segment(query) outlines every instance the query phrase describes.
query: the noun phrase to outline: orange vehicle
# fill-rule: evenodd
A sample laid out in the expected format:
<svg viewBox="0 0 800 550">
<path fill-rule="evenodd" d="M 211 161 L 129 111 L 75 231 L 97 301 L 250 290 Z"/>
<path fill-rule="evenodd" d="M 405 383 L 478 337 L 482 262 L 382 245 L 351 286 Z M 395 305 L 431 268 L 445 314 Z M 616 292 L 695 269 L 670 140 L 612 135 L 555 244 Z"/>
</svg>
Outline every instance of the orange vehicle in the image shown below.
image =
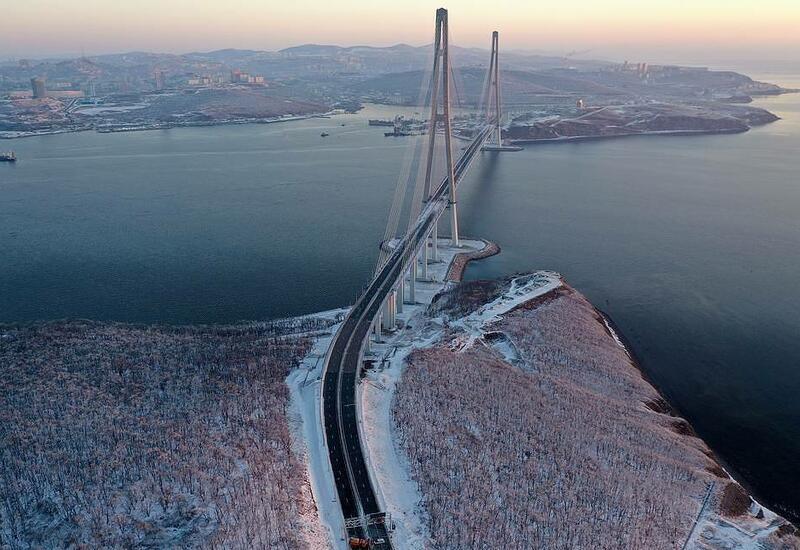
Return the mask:
<svg viewBox="0 0 800 550">
<path fill-rule="evenodd" d="M 349 547 L 352 549 L 370 549 L 370 542 L 368 539 L 364 539 L 356 537 L 351 537 L 349 540 Z"/>
</svg>

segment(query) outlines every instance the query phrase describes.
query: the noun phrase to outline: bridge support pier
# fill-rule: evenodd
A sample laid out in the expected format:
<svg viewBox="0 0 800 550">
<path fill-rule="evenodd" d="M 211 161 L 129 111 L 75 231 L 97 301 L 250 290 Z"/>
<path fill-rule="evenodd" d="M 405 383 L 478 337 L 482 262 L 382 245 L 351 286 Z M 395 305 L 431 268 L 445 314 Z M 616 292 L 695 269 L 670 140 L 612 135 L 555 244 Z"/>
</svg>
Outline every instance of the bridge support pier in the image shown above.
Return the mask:
<svg viewBox="0 0 800 550">
<path fill-rule="evenodd" d="M 434 263 L 438 261 L 438 217 L 433 226 L 431 237 L 432 246 L 431 251 L 431 259 Z"/>
<path fill-rule="evenodd" d="M 416 256 L 410 263 L 411 265 L 409 271 L 409 297 L 408 303 L 412 304 L 416 303 L 415 293 L 416 281 Z"/>
<path fill-rule="evenodd" d="M 420 254 L 420 268 L 421 266 L 420 280 L 424 281 L 428 281 L 428 259 L 429 255 L 428 246 L 428 239 L 426 236 L 424 244 L 423 249 Z"/>
<path fill-rule="evenodd" d="M 401 275 L 399 283 L 396 292 L 396 296 L 395 300 L 396 306 L 396 313 L 403 313 L 403 305 L 405 297 L 405 284 L 404 280 L 405 276 Z"/>
<path fill-rule="evenodd" d="M 451 196 L 453 200 L 449 203 L 449 207 L 451 210 L 451 246 L 456 248 L 460 246 L 458 227 L 457 204 L 455 200 L 455 189 L 451 189 Z"/>
<path fill-rule="evenodd" d="M 396 300 L 397 294 L 395 290 L 392 290 L 387 297 L 384 306 L 384 311 L 381 317 L 381 329 L 385 331 L 394 330 L 396 322 Z"/>
</svg>

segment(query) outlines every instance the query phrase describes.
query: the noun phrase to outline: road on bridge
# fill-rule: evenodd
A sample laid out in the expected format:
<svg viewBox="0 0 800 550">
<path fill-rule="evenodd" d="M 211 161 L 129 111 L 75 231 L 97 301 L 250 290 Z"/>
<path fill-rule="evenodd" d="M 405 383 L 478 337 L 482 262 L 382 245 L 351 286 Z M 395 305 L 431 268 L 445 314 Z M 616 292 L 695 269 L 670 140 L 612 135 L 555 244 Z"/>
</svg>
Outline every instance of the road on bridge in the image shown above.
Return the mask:
<svg viewBox="0 0 800 550">
<path fill-rule="evenodd" d="M 444 178 L 422 212 L 411 232 L 401 239 L 389 258 L 349 313 L 332 341 L 326 360 L 323 385 L 323 418 L 327 445 L 337 491 L 349 536 L 370 538 L 378 550 L 391 548 L 385 517 L 377 500 L 364 457 L 358 424 L 356 388 L 360 374 L 363 347 L 380 309 L 411 261 L 427 243 L 427 238 L 433 226 L 447 207 L 448 180 Z M 460 156 L 454 167 L 456 186 L 494 128 L 494 121 L 490 121 L 474 138 Z"/>
</svg>

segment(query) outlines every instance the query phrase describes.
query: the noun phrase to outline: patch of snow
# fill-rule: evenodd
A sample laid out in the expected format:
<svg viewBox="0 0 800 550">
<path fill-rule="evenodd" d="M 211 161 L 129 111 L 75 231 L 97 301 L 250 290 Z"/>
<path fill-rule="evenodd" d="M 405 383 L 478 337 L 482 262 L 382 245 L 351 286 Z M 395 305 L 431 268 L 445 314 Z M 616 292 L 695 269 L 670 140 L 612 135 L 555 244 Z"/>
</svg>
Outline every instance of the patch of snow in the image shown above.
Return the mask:
<svg viewBox="0 0 800 550">
<path fill-rule="evenodd" d="M 512 279 L 510 287 L 507 291 L 490 302 L 482 306 L 474 312 L 453 322 L 452 325 L 463 329 L 467 336 L 462 342 L 464 348 L 472 345 L 474 341 L 483 337 L 485 326 L 501 319 L 502 315 L 524 303 L 558 288 L 563 285 L 560 274 L 550 271 L 539 271 Z"/>
<path fill-rule="evenodd" d="M 440 262 L 428 264 L 428 281 L 416 282 L 416 305 L 405 304 L 398 318 L 400 329 L 380 342 L 371 342 L 370 353 L 376 365 L 359 388 L 362 436 L 366 444 L 365 457 L 372 473 L 378 499 L 392 516 L 396 528 L 393 542 L 397 548 L 417 549 L 429 546 L 430 537 L 426 512 L 418 485 L 410 476 L 410 470 L 405 453 L 400 449 L 398 435 L 395 431 L 392 410 L 393 397 L 403 373 L 406 358 L 414 349 L 431 346 L 442 338 L 444 331 L 441 319 L 430 319 L 424 313 L 436 295 L 448 286 L 445 277 L 456 253 L 480 251 L 487 245 L 482 241 L 463 240 L 460 248 L 451 248 L 443 238 L 440 243 Z M 513 279 L 508 291 L 467 318 L 458 321 L 467 321 L 478 329 L 514 307 L 562 285 L 559 274 L 548 272 L 538 272 Z M 483 331 L 475 330 L 475 338 L 483 337 Z"/>
<path fill-rule="evenodd" d="M 393 396 L 404 369 L 406 357 L 414 347 L 427 345 L 425 341 L 419 340 L 410 345 L 407 341 L 402 347 L 396 344 L 389 352 L 388 363 L 382 372 L 371 374 L 359 388 L 362 417 L 362 428 L 372 471 L 376 480 L 376 490 L 386 510 L 391 514 L 395 527 L 392 538 L 395 548 L 424 548 L 428 546 L 429 537 L 426 514 L 423 504 L 422 495 L 417 484 L 410 476 L 410 469 L 405 454 L 397 447 L 398 437 L 394 428 L 391 408 Z M 439 339 L 438 333 L 431 340 Z"/>
<path fill-rule="evenodd" d="M 89 116 L 95 116 L 100 114 L 125 112 L 136 110 L 148 107 L 149 103 L 136 103 L 138 104 L 124 105 L 111 105 L 109 104 L 101 106 L 83 107 L 76 109 L 76 113 Z"/>
<path fill-rule="evenodd" d="M 447 286 L 446 275 L 456 254 L 475 252 L 483 249 L 487 244 L 477 240 L 462 240 L 459 248 L 452 248 L 447 239 L 439 239 L 439 261 L 430 261 L 427 267 L 428 280 L 416 282 L 415 304 L 403 304 L 403 311 L 397 314 L 399 329 L 390 335 L 382 337 L 382 342 L 372 342 L 368 353 L 375 362 L 375 369 L 369 373 L 359 388 L 358 400 L 360 405 L 362 438 L 365 442 L 365 458 L 369 467 L 379 501 L 391 515 L 394 525 L 393 543 L 396 548 L 418 549 L 427 547 L 430 537 L 427 527 L 427 515 L 422 503 L 422 496 L 416 482 L 411 478 L 407 458 L 398 445 L 398 438 L 394 429 L 391 409 L 393 397 L 405 366 L 405 358 L 415 348 L 428 346 L 439 340 L 443 334 L 442 327 L 430 322 L 424 313 L 435 296 Z"/>
<path fill-rule="evenodd" d="M 418 549 L 428 546 L 430 537 L 426 512 L 418 485 L 411 477 L 407 458 L 400 448 L 398 436 L 393 426 L 392 405 L 393 397 L 405 367 L 405 359 L 414 349 L 429 346 L 442 339 L 444 328 L 437 319 L 429 319 L 424 313 L 435 296 L 447 286 L 446 277 L 450 265 L 457 254 L 479 251 L 487 245 L 484 241 L 463 239 L 459 248 L 450 247 L 448 239 L 440 239 L 439 260 L 427 265 L 427 280 L 416 282 L 416 304 L 403 304 L 403 311 L 397 314 L 398 330 L 369 343 L 365 355 L 376 362 L 358 388 L 361 436 L 365 444 L 365 455 L 379 502 L 392 518 L 395 528 L 392 539 L 396 548 Z M 321 522 L 328 530 L 330 546 L 341 547 L 345 545 L 343 521 L 324 440 L 320 394 L 325 357 L 337 324 L 329 334 L 317 335 L 312 349 L 299 367 L 286 379 L 291 391 L 290 423 L 301 453 L 305 457 Z M 470 323 L 476 339 L 483 336 L 480 328 L 516 306 L 562 285 L 559 274 L 548 272 L 538 272 L 513 279 L 509 290 L 500 297 L 459 322 Z M 312 316 L 328 315 L 331 320 L 341 318 L 341 310 Z"/>
<path fill-rule="evenodd" d="M 741 516 L 730 519 L 726 518 L 713 506 L 706 506 L 705 501 L 694 526 L 684 546 L 684 550 L 715 550 L 719 549 L 760 550 L 771 547 L 769 540 L 785 522 L 782 518 L 770 510 L 762 506 L 758 502 L 751 498 L 752 503 L 749 511 Z M 735 483 L 733 478 L 729 476 L 730 480 Z"/>
<path fill-rule="evenodd" d="M 601 317 L 606 328 L 612 337 L 619 347 L 623 349 L 628 353 L 628 351 L 626 347 L 617 334 L 608 322 L 605 316 L 601 314 Z"/>
<path fill-rule="evenodd" d="M 519 364 L 521 360 L 521 356 L 514 342 L 503 332 L 492 331 L 484 334 L 484 338 L 489 346 L 491 347 L 501 355 L 506 362 L 513 365 Z"/>
<path fill-rule="evenodd" d="M 317 335 L 311 348 L 297 369 L 293 370 L 286 379 L 290 392 L 290 401 L 288 414 L 288 422 L 292 433 L 295 452 L 304 460 L 307 468 L 312 492 L 320 522 L 328 532 L 322 535 L 311 530 L 307 539 L 312 548 L 329 548 L 344 547 L 345 543 L 343 520 L 327 451 L 323 429 L 321 401 L 322 378 L 325 356 L 334 334 L 339 327 L 340 323 L 333 326 L 324 334 Z M 341 319 L 348 309 L 339 309 L 306 316 L 330 320 Z M 311 524 L 310 517 L 306 523 Z"/>
</svg>

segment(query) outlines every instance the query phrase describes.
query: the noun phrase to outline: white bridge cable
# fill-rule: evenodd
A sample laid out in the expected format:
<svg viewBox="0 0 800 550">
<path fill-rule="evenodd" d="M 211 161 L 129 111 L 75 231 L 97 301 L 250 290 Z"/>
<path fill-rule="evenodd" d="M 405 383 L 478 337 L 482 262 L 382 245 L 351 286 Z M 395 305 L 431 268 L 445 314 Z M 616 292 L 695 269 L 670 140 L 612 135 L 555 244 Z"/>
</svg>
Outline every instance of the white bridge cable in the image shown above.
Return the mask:
<svg viewBox="0 0 800 550">
<path fill-rule="evenodd" d="M 450 96 L 451 100 L 451 109 L 455 108 L 457 112 L 463 109 L 465 104 L 462 100 L 463 80 L 461 77 L 461 71 L 456 71 L 453 61 L 453 56 L 450 55 L 451 62 L 450 67 L 450 72 L 451 92 Z"/>
<path fill-rule="evenodd" d="M 418 163 L 414 189 L 409 209 L 409 213 L 405 234 L 409 236 L 414 228 L 414 223 L 419 216 L 422 208 L 423 202 L 427 197 L 423 197 L 424 191 L 425 167 L 425 163 L 422 161 Z M 428 131 L 435 131 L 432 123 L 430 123 Z"/>
<path fill-rule="evenodd" d="M 378 261 L 375 268 L 374 274 L 376 276 L 388 256 L 385 250 L 385 246 L 389 241 L 395 237 L 400 217 L 406 197 L 408 184 L 409 179 L 416 155 L 416 142 L 419 140 L 413 140 L 412 144 L 407 147 L 404 152 L 404 156 L 396 186 L 391 207 L 389 212 L 381 246 L 378 257 Z"/>
<path fill-rule="evenodd" d="M 426 140 L 419 137 L 413 137 L 405 151 L 386 226 L 374 273 L 376 275 L 391 255 L 386 250 L 386 246 L 391 240 L 400 236 L 398 230 L 403 212 L 407 212 L 406 225 L 402 234 L 409 235 L 414 228 L 427 198 L 423 196 L 424 192 Z M 457 70 L 453 58 L 454 47 L 451 32 L 449 46 L 451 86 L 451 96 L 462 113 L 467 105 L 472 112 L 473 106 L 469 99 L 469 92 L 465 86 L 462 70 Z M 427 68 L 422 71 L 417 104 L 430 113 L 431 95 L 431 87 L 433 56 L 429 56 Z M 478 112 L 483 112 L 488 119 L 492 105 L 492 67 L 490 63 L 486 70 L 479 101 L 473 108 Z M 442 140 L 437 140 L 435 149 L 432 181 L 439 182 L 445 175 L 444 159 L 442 159 Z M 412 176 L 414 180 L 412 195 L 409 202 L 409 184 Z M 434 131 L 434 122 L 428 119 L 428 132 Z M 443 94 L 440 83 L 439 95 L 440 101 Z"/>
<path fill-rule="evenodd" d="M 450 58 L 450 66 L 451 86 L 450 95 L 451 99 L 455 98 L 462 112 L 466 110 L 465 106 L 470 105 L 468 99 L 467 92 L 461 70 L 455 70 L 458 66 L 454 61 L 453 53 L 455 49 L 452 37 L 454 33 L 450 32 L 448 54 Z M 418 175 L 411 206 L 406 235 L 410 234 L 424 206 L 424 184 L 423 186 L 425 167 L 423 158 L 418 167 Z M 434 153 L 434 158 L 432 182 L 441 182 L 447 173 L 444 155 L 444 140 L 440 138 L 437 142 Z M 440 83 L 439 100 L 440 105 L 443 98 L 443 83 Z M 457 139 L 454 144 L 454 155 L 457 159 L 459 155 L 457 150 L 459 147 Z M 483 101 L 477 105 L 477 111 L 481 112 L 484 108 Z M 485 79 L 492 78 L 487 69 Z M 430 97 L 426 107 L 430 109 L 430 102 L 434 98 Z"/>
<path fill-rule="evenodd" d="M 405 235 L 410 236 L 414 229 L 423 207 L 424 202 L 429 197 L 425 197 L 425 183 L 427 155 L 427 138 L 422 149 L 422 154 L 418 163 L 415 184 L 408 213 Z M 433 75 L 434 56 L 430 56 L 426 72 L 428 76 L 428 84 L 421 102 L 426 112 L 430 113 L 431 106 L 435 99 L 433 93 L 431 82 Z M 431 182 L 440 181 L 439 167 L 435 164 L 437 157 L 434 151 Z M 430 134 L 437 132 L 439 126 L 434 119 L 429 119 L 427 127 L 427 137 L 430 138 Z M 441 103 L 443 81 L 440 77 L 436 99 Z M 438 108 L 435 116 L 438 116 Z"/>
<path fill-rule="evenodd" d="M 463 71 L 465 67 L 459 66 L 458 61 L 457 48 L 456 41 L 453 39 L 454 33 L 449 31 L 449 48 L 448 53 L 450 60 L 450 70 L 451 92 L 450 96 L 451 100 L 451 110 L 462 111 L 468 104 L 468 95 L 463 76 Z"/>
<path fill-rule="evenodd" d="M 388 242 L 398 236 L 397 232 L 401 215 L 405 207 L 408 190 L 408 185 L 412 169 L 415 163 L 419 164 L 418 160 L 422 147 L 422 140 L 413 136 L 404 152 L 403 160 L 395 189 L 395 191 L 377 261 L 373 277 L 377 274 L 389 256 L 385 249 Z M 430 86 L 431 72 L 425 68 L 421 71 L 420 86 L 416 105 L 425 105 Z M 428 65 L 432 65 L 433 56 L 431 55 Z M 417 183 L 420 178 L 416 177 Z"/>
<path fill-rule="evenodd" d="M 450 47 L 449 53 L 450 57 L 451 75 L 453 85 L 450 96 L 455 99 L 455 103 L 462 114 L 474 114 L 482 112 L 488 100 L 485 94 L 489 90 L 491 78 L 490 67 L 482 60 L 476 65 L 459 64 L 459 56 L 463 53 L 465 57 L 469 58 L 469 48 L 458 46 L 457 33 L 451 31 L 449 43 Z M 479 70 L 483 70 L 483 82 L 479 90 L 475 85 L 473 78 Z M 485 57 L 489 57 L 490 49 Z"/>
<path fill-rule="evenodd" d="M 408 210 L 408 214 L 405 231 L 405 235 L 410 235 L 414 228 L 423 206 L 424 201 L 428 197 L 424 197 L 425 179 L 427 147 L 427 140 L 420 140 L 421 149 L 420 154 L 420 158 L 417 166 L 413 192 Z M 436 126 L 433 121 L 429 121 L 428 126 L 428 133 L 436 131 Z M 430 109 L 430 103 L 434 99 L 428 96 L 428 101 L 425 102 L 424 107 L 428 112 Z M 438 181 L 438 167 L 434 166 L 433 171 L 434 177 L 433 181 Z"/>
<path fill-rule="evenodd" d="M 487 67 L 481 94 L 479 102 L 476 107 L 478 110 L 482 110 L 487 121 L 490 120 L 493 94 L 493 79 L 494 59 L 490 48 L 490 61 Z"/>
<path fill-rule="evenodd" d="M 479 110 L 484 110 L 486 115 L 487 121 L 489 116 L 488 111 L 488 106 L 491 96 L 491 89 L 490 91 L 491 81 L 492 77 L 491 72 L 492 67 L 489 65 L 486 71 L 484 81 L 482 87 L 481 95 L 477 104 L 476 107 Z"/>
</svg>

